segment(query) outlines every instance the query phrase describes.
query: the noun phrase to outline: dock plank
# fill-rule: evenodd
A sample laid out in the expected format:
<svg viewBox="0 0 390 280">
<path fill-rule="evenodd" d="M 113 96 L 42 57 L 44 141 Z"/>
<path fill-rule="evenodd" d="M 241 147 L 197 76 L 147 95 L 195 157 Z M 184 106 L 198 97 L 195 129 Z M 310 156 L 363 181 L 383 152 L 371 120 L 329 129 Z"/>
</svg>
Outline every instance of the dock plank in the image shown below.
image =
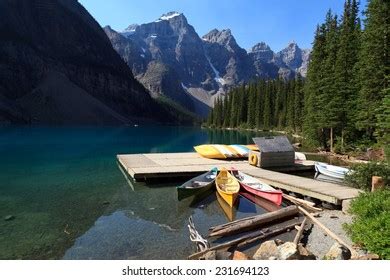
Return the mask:
<svg viewBox="0 0 390 280">
<path fill-rule="evenodd" d="M 190 176 L 205 172 L 214 167 L 220 168 L 224 167 L 228 168 L 233 167 L 259 179 L 275 187 L 315 198 L 338 205 L 344 200 L 353 198 L 359 195 L 360 191 L 343 185 L 311 179 L 283 173 L 295 170 L 309 170 L 313 169 L 314 162 L 310 161 L 303 161 L 299 164 L 285 168 L 277 168 L 280 172 L 263 169 L 249 165 L 247 160 L 222 160 L 202 158 L 198 153 L 153 153 L 149 154 L 118 155 L 117 159 L 127 173 L 135 180 L 146 180 L 150 179 L 184 177 Z"/>
</svg>

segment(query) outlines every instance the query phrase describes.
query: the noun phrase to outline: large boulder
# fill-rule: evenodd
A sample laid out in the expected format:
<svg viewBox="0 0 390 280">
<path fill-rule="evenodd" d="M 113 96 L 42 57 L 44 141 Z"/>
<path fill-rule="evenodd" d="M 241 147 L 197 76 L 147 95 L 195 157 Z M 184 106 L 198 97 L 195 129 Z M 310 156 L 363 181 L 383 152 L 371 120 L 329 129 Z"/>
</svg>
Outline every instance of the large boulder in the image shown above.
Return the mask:
<svg viewBox="0 0 390 280">
<path fill-rule="evenodd" d="M 263 243 L 261 245 L 258 250 L 257 250 L 253 256 L 253 259 L 258 260 L 267 260 L 271 258 L 279 258 L 279 252 L 278 247 L 275 241 L 274 240 L 270 240 Z"/>
<path fill-rule="evenodd" d="M 284 260 L 286 260 L 299 259 L 300 255 L 299 254 L 298 249 L 295 243 L 291 242 L 285 242 L 285 243 L 279 246 L 278 247 L 279 255 L 279 259 Z"/>
<path fill-rule="evenodd" d="M 351 253 L 349 249 L 336 242 L 337 243 L 334 243 L 330 249 L 324 257 L 325 259 L 332 260 L 346 260 L 351 258 Z"/>
<path fill-rule="evenodd" d="M 236 250 L 237 251 L 234 251 L 232 256 L 232 260 L 249 260 L 252 259 L 245 254 L 241 252 Z"/>
<path fill-rule="evenodd" d="M 316 256 L 312 253 L 305 247 L 301 244 L 298 244 L 297 247 L 299 255 L 299 259 L 306 260 L 316 260 Z"/>
</svg>

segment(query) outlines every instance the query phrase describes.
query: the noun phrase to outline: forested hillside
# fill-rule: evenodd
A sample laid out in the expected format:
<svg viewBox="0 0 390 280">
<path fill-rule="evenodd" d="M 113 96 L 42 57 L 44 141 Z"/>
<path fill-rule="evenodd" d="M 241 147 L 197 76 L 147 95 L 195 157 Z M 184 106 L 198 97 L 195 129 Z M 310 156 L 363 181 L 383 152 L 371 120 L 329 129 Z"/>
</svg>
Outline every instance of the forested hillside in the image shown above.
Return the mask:
<svg viewBox="0 0 390 280">
<path fill-rule="evenodd" d="M 303 81 L 299 75 L 295 80 L 285 81 L 281 79 L 273 80 L 261 80 L 233 89 L 224 100 L 218 99 L 207 121 L 208 126 L 221 127 L 231 127 L 256 128 L 266 130 L 277 128 L 286 129 L 293 131 L 301 131 L 303 119 Z"/>
</svg>

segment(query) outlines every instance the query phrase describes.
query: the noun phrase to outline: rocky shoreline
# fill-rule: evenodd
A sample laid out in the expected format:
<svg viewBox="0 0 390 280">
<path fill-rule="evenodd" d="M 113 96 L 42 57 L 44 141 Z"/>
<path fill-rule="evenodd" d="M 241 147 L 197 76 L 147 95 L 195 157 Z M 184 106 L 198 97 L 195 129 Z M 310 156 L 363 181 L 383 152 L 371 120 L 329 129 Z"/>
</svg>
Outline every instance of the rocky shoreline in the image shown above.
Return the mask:
<svg viewBox="0 0 390 280">
<path fill-rule="evenodd" d="M 265 241 L 259 245 L 254 254 L 250 256 L 239 251 L 230 252 L 226 251 L 212 251 L 205 254 L 201 259 L 212 260 L 226 259 L 237 260 L 328 260 L 370 260 L 379 259 L 378 255 L 370 253 L 360 248 L 354 244 L 343 228 L 343 224 L 348 224 L 352 222 L 352 216 L 339 210 L 325 210 L 314 215 L 318 220 L 333 232 L 348 245 L 354 249 L 351 251 L 338 243 L 315 224 L 307 223 L 301 240 L 298 244 L 289 241 L 285 242 L 278 239 L 274 239 Z"/>
</svg>

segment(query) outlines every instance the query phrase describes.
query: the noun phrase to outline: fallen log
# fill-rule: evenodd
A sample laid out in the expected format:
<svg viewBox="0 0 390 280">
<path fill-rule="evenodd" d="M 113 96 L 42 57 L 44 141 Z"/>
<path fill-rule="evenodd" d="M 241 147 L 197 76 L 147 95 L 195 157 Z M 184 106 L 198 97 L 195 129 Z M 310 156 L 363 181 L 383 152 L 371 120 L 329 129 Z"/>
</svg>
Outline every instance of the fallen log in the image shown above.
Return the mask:
<svg viewBox="0 0 390 280">
<path fill-rule="evenodd" d="M 316 203 L 308 201 L 300 198 L 294 197 L 290 195 L 286 194 L 283 194 L 283 198 L 290 199 L 291 199 L 295 201 L 303 203 L 303 204 L 308 205 L 314 207 Z"/>
<path fill-rule="evenodd" d="M 294 222 L 287 225 L 282 226 L 269 231 L 264 230 L 266 229 L 256 231 L 227 242 L 211 247 L 201 252 L 194 253 L 187 258 L 190 259 L 198 259 L 202 256 L 208 252 L 228 248 L 233 246 L 242 247 L 259 240 L 268 238 L 275 235 L 285 232 L 290 229 L 294 228 L 295 226 L 300 224 L 300 222 Z"/>
<path fill-rule="evenodd" d="M 298 244 L 301 238 L 302 234 L 304 230 L 305 225 L 307 221 L 307 217 L 305 217 L 301 224 L 295 237 L 293 242 L 295 245 L 299 245 Z"/>
<path fill-rule="evenodd" d="M 334 233 L 324 225 L 317 219 L 312 215 L 304 209 L 302 207 L 298 206 L 299 210 L 308 218 L 314 223 L 327 233 L 327 235 L 334 239 L 336 241 L 340 244 L 346 248 L 350 250 L 351 253 L 355 250 L 347 244 Z"/>
<path fill-rule="evenodd" d="M 274 221 L 283 219 L 289 217 L 296 216 L 299 212 L 297 206 L 288 206 L 288 207 L 280 209 L 276 211 L 263 214 L 241 220 L 217 226 L 209 230 L 209 237 L 216 236 L 226 236 L 241 232 L 248 231 L 255 228 L 260 226 Z"/>
<path fill-rule="evenodd" d="M 305 208 L 310 211 L 314 212 L 318 212 L 323 210 L 320 208 L 314 207 L 314 203 L 306 201 L 305 200 L 296 198 L 289 195 L 283 194 L 283 198 L 284 198 L 288 200 L 294 204 L 298 206 L 304 207 Z"/>
</svg>

